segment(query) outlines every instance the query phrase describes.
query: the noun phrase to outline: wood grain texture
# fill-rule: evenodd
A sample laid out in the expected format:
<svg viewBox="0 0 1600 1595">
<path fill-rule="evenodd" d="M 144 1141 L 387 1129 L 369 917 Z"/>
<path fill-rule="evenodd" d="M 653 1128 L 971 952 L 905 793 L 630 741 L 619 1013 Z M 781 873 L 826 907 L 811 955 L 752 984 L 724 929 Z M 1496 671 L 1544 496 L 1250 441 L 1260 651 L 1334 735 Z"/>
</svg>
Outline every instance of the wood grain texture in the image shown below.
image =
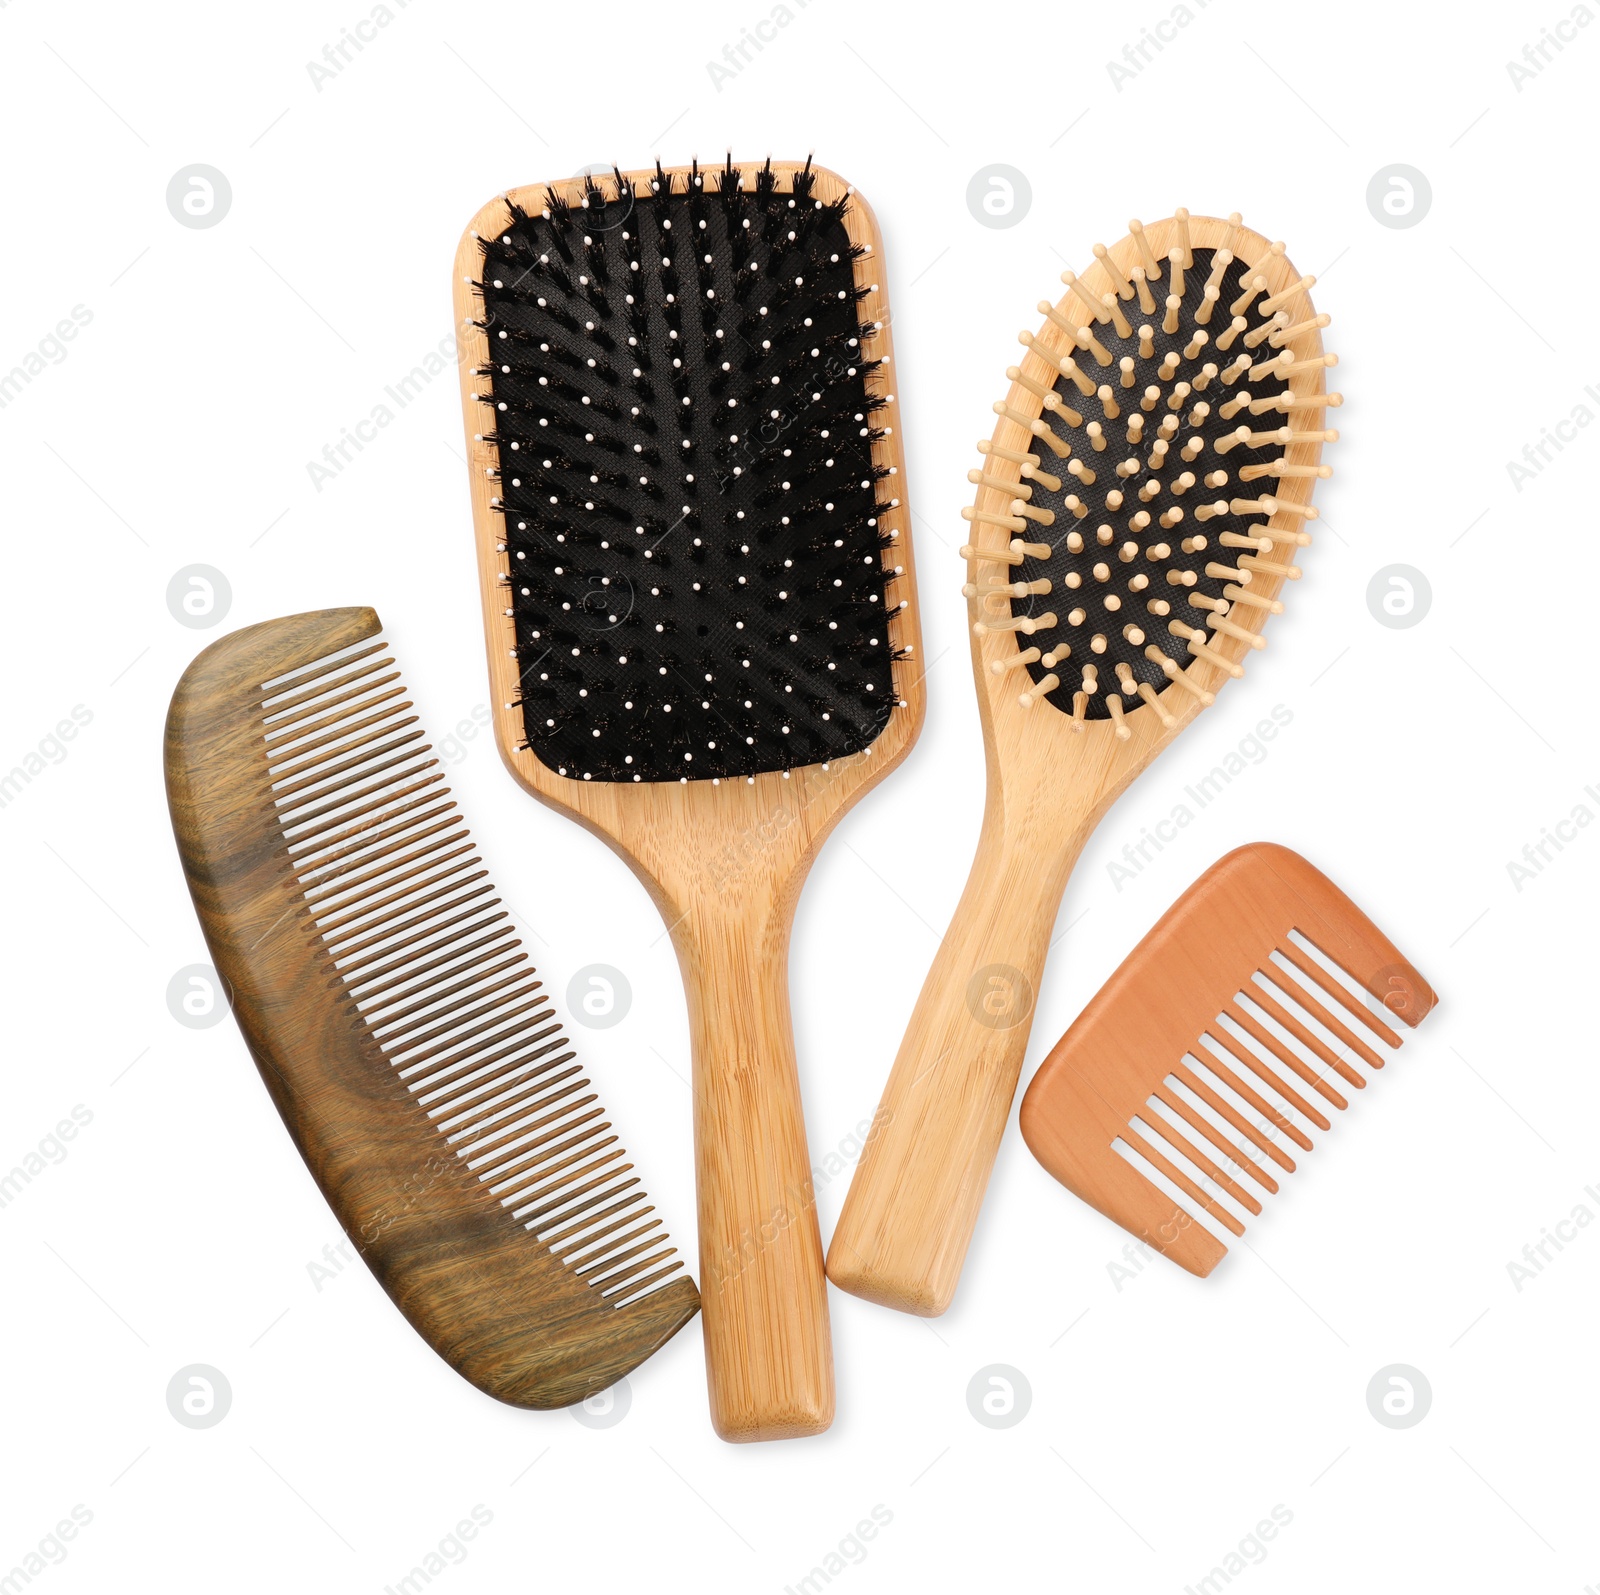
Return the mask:
<svg viewBox="0 0 1600 1595">
<path fill-rule="evenodd" d="M 893 559 L 905 568 L 895 592 L 910 602 L 890 617 L 890 642 L 911 655 L 895 667 L 900 704 L 877 740 L 862 752 L 830 763 L 716 782 L 618 784 L 562 778 L 523 746 L 513 624 L 498 585 L 507 565 L 491 495 L 495 450 L 477 434 L 488 429 L 488 412 L 473 397 L 472 369 L 489 357 L 471 285 L 481 265 L 476 236 L 505 223 L 505 205 L 497 199 L 480 210 L 462 240 L 455 268 L 466 433 L 497 741 L 503 758 L 523 788 L 597 834 L 626 860 L 650 891 L 672 935 L 686 987 L 692 1042 L 703 1317 L 711 1411 L 718 1434 L 732 1441 L 784 1438 L 820 1432 L 833 1420 L 834 1388 L 822 1252 L 807 1152 L 787 994 L 788 935 L 801 885 L 820 846 L 845 811 L 902 761 L 922 726 L 924 694 L 899 411 L 892 378 L 875 383 L 888 402 L 877 418 L 888 434 L 874 447 L 875 462 L 893 468 L 898 507 L 882 514 L 884 529 L 899 531 Z M 852 191 L 844 223 L 852 242 L 872 247 L 856 267 L 863 320 L 883 323 L 871 352 L 893 362 L 881 236 L 866 201 Z M 816 166 L 815 197 L 828 202 L 849 189 L 838 175 Z M 542 208 L 545 185 L 537 183 L 511 196 L 530 209 Z M 582 185 L 571 179 L 549 185 L 576 202 Z M 772 163 L 784 183 L 801 163 Z M 653 171 L 623 174 L 646 186 Z"/>
<path fill-rule="evenodd" d="M 1142 939 L 1045 1059 L 1024 1096 L 1020 1114 L 1023 1137 L 1039 1162 L 1073 1193 L 1194 1274 L 1206 1276 L 1227 1251 L 1222 1242 L 1111 1147 L 1146 1103 L 1223 1012 L 1239 1012 L 1235 995 L 1243 989 L 1258 998 L 1252 975 L 1267 968 L 1274 950 L 1292 955 L 1291 931 L 1302 935 L 1376 998 L 1393 1018 L 1414 1029 L 1438 1002 L 1428 982 L 1345 894 L 1297 853 L 1260 842 L 1239 849 L 1215 863 Z M 1314 992 L 1294 991 L 1295 999 L 1373 1067 L 1399 1044 L 1400 1031 L 1360 1010 L 1325 971 Z M 1254 1162 L 1274 1185 L 1277 1169 L 1293 1172 L 1293 1158 L 1248 1135 L 1241 1117 L 1231 1138 L 1188 1117 L 1186 1135 L 1205 1156 Z M 1283 1083 L 1316 1099 L 1319 1094 L 1280 1055 L 1276 1073 Z M 1259 1089 L 1261 1077 L 1217 1045 L 1211 1055 Z M 1345 1085 L 1364 1086 L 1364 1078 L 1329 1049 L 1325 1060 Z M 1202 1192 L 1190 1191 L 1190 1200 L 1219 1218 L 1225 1209 Z M 1339 1103 L 1323 1095 L 1313 1102 L 1320 1112 Z"/>
<path fill-rule="evenodd" d="M 179 854 L 211 954 L 249 1048 L 290 1134 L 346 1232 L 403 1314 L 433 1348 L 477 1388 L 514 1405 L 545 1408 L 568 1406 L 615 1383 L 669 1338 L 698 1310 L 697 1288 L 683 1277 L 619 1308 L 530 1234 L 464 1164 L 413 1095 L 367 1024 L 317 929 L 275 808 L 263 727 L 262 684 L 377 634 L 375 611 L 354 608 L 306 614 L 247 628 L 215 642 L 185 671 L 172 700 L 165 731 L 165 779 Z"/>
<path fill-rule="evenodd" d="M 881 1099 L 878 1132 L 863 1154 L 829 1248 L 828 1276 L 841 1288 L 886 1306 L 925 1316 L 942 1314 L 954 1295 L 1019 1078 L 1052 928 L 1068 875 L 1088 836 L 1112 803 L 1199 713 L 1200 699 L 1170 685 L 1159 697 L 1170 727 L 1143 703 L 1126 716 L 1128 740 L 1118 740 L 1112 720 L 1091 721 L 1079 732 L 1054 705 L 1021 708 L 1014 678 L 990 670 L 1017 650 L 1013 636 L 973 633 L 971 647 L 987 766 L 987 804 L 971 877 L 917 1003 Z M 1239 228 L 1236 253 L 1267 277 L 1271 294 L 1297 281 L 1300 273 L 1257 232 Z M 1014 1021 L 1001 1026 L 968 992 L 976 976 L 997 966 L 1017 995 Z M 1193 248 L 1218 249 L 1235 234 L 1229 221 L 1192 216 L 1188 223 Z M 992 434 L 995 447 L 1026 453 L 1035 443 L 1023 425 L 1002 416 Z M 1222 669 L 1197 658 L 1185 672 L 1196 685 L 1216 693 L 1227 678 Z M 1039 394 L 1014 382 L 1005 402 L 1028 419 L 1043 414 Z M 979 512 L 1007 514 L 1011 491 L 983 484 L 975 500 Z M 1057 372 L 1031 350 L 1022 357 L 1020 373 L 1045 389 Z M 1079 278 L 1094 295 L 1115 291 L 1117 283 L 1096 259 Z M 1274 496 L 1289 504 L 1309 503 L 1312 478 L 1288 478 Z M 1093 324 L 1081 300 L 1068 291 L 1055 308 L 1076 327 Z M 1162 259 L 1177 226 L 1171 220 L 1147 226 L 1146 235 Z M 1321 445 L 1301 443 L 1284 451 L 1291 465 L 1316 465 Z M 1297 395 L 1324 392 L 1322 372 L 1295 375 L 1288 384 Z M 1247 643 L 1217 636 L 1211 648 L 1236 663 L 1248 656 Z M 1123 272 L 1141 261 L 1132 237 L 1109 250 Z M 1043 347 L 1071 352 L 1063 336 L 1047 320 L 1037 335 Z M 1019 482 L 1018 467 L 991 456 L 985 471 Z M 1009 534 L 987 526 L 973 542 L 1003 546 Z M 1266 575 L 1250 589 L 1272 598 L 1282 579 Z M 1312 332 L 1303 346 L 1307 354 L 1320 353 L 1320 337 Z M 976 598 L 968 600 L 969 623 L 981 618 Z M 1321 410 L 1300 411 L 1310 428 Z M 1275 514 L 1271 525 L 1295 524 Z"/>
</svg>

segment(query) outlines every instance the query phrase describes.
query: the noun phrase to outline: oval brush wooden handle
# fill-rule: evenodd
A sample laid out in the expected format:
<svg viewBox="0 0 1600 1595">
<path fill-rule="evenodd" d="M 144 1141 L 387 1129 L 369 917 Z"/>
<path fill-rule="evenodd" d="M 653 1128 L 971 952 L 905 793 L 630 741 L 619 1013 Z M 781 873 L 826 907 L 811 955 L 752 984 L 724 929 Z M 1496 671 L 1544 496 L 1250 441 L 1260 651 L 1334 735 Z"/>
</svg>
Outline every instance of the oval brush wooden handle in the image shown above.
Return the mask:
<svg viewBox="0 0 1600 1595">
<path fill-rule="evenodd" d="M 769 901 L 763 921 L 751 912 L 761 893 L 704 903 L 681 920 L 673 932 L 685 981 L 692 1043 L 702 1311 L 712 1419 L 719 1436 L 731 1441 L 789 1438 L 822 1432 L 833 1421 L 834 1388 L 825 1276 L 801 1103 L 788 996 L 788 917 Z"/>
<path fill-rule="evenodd" d="M 926 980 L 894 1065 L 828 1251 L 827 1275 L 840 1288 L 885 1306 L 923 1316 L 937 1316 L 947 1308 L 955 1290 L 1015 1094 L 1057 909 L 1086 831 L 1052 847 L 1022 835 L 1009 836 L 987 819 L 972 873 Z"/>
</svg>

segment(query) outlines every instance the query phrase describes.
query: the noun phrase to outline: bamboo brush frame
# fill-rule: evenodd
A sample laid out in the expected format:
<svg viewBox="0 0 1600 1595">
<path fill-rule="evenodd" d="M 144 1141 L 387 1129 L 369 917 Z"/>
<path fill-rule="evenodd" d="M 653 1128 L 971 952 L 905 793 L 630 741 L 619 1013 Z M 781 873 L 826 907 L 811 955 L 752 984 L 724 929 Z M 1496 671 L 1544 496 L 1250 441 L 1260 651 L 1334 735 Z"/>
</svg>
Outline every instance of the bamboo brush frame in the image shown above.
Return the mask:
<svg viewBox="0 0 1600 1595">
<path fill-rule="evenodd" d="M 513 775 L 528 792 L 586 827 L 620 854 L 645 884 L 671 932 L 685 978 L 694 1056 L 702 1298 L 712 1417 L 719 1434 L 734 1441 L 818 1433 L 832 1422 L 834 1393 L 822 1255 L 800 1102 L 787 995 L 788 936 L 800 888 L 822 842 L 846 810 L 902 761 L 921 728 L 925 706 L 910 527 L 881 236 L 870 206 L 835 173 L 812 165 L 814 197 L 825 202 L 850 195 L 843 223 L 851 242 L 870 249 L 855 265 L 860 321 L 879 325 L 868 353 L 887 363 L 870 390 L 885 397 L 873 461 L 896 472 L 886 485 L 898 504 L 880 513 L 881 528 L 898 534 L 889 562 L 904 568 L 891 597 L 909 602 L 890 613 L 888 639 L 895 651 L 910 651 L 894 668 L 898 705 L 877 740 L 857 755 L 792 770 L 684 783 L 611 783 L 562 777 L 524 746 L 513 626 L 501 580 L 509 565 L 491 486 L 497 450 L 479 436 L 493 412 L 475 398 L 472 371 L 491 357 L 473 284 L 482 268 L 478 237 L 505 228 L 505 198 L 490 201 L 473 219 L 455 257 L 455 297 L 474 522 L 498 747 Z M 545 208 L 545 184 L 516 189 L 508 196 L 531 213 Z M 575 206 L 583 199 L 584 178 L 547 185 Z M 781 192 L 803 164 L 772 162 Z M 620 174 L 647 193 L 653 168 Z M 758 166 L 738 167 L 749 182 Z"/>
</svg>

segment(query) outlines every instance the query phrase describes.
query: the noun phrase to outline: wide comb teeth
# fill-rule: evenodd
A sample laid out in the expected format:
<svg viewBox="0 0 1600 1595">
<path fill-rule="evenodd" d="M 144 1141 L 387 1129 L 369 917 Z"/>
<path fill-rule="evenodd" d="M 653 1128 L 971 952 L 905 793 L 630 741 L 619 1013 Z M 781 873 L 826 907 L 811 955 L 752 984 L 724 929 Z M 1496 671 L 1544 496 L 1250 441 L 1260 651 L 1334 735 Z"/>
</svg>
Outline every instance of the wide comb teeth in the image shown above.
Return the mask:
<svg viewBox="0 0 1600 1595">
<path fill-rule="evenodd" d="M 460 1159 L 492 1197 L 608 1306 L 622 1306 L 651 1291 L 683 1267 L 575 1056 L 466 828 L 384 643 L 378 641 L 270 683 L 263 689 L 264 754 L 290 867 L 302 890 L 312 932 L 320 936 L 337 972 L 329 978 L 345 995 L 440 1137 L 440 1148 Z"/>
<path fill-rule="evenodd" d="M 1018 334 L 1027 356 L 1006 372 L 1013 389 L 992 407 L 1002 421 L 977 472 L 978 500 L 963 514 L 974 526 L 966 595 L 976 601 L 975 633 L 1024 632 L 1019 616 L 1058 634 L 1038 658 L 988 666 L 996 673 L 1026 672 L 1017 700 L 1025 708 L 1049 701 L 1064 711 L 1075 731 L 1106 720 L 1120 739 L 1132 737 L 1131 716 L 1143 707 L 1168 730 L 1181 712 L 1210 703 L 1217 678 L 1243 675 L 1242 657 L 1264 646 L 1260 624 L 1280 608 L 1275 589 L 1302 574 L 1289 556 L 1309 544 L 1310 485 L 1333 474 L 1316 455 L 1338 432 L 1317 426 L 1323 408 L 1343 401 L 1323 390 L 1324 375 L 1338 360 L 1319 346 L 1330 317 L 1312 312 L 1306 295 L 1316 279 L 1292 276 L 1282 247 L 1245 233 L 1236 214 L 1223 223 L 1180 212 L 1152 229 L 1133 221 L 1128 239 L 1111 250 L 1097 244 L 1089 279 L 1062 272 L 1067 293 L 1057 305 L 1041 300 L 1042 328 Z M 1018 532 L 1043 539 L 1044 553 L 1015 558 Z M 1071 607 L 1036 601 L 1065 585 L 1081 588 Z M 990 561 L 1014 569 L 1024 585 L 987 580 Z"/>
<path fill-rule="evenodd" d="M 1313 1131 L 1327 1133 L 1350 1102 L 1341 1085 L 1364 1090 L 1370 1070 L 1379 1070 L 1402 1039 L 1293 940 L 1286 940 L 1226 1004 L 1129 1119 L 1112 1147 L 1198 1223 L 1204 1214 L 1236 1236 L 1246 1233 L 1237 1209 L 1259 1216 L 1262 1196 L 1279 1193 L 1279 1180 L 1262 1165 L 1269 1161 L 1285 1174 L 1295 1172 L 1296 1162 L 1279 1144 L 1287 1140 L 1304 1152 L 1314 1149 Z M 1367 1032 L 1365 1038 L 1339 1015 L 1338 1008 Z"/>
<path fill-rule="evenodd" d="M 1023 1101 L 1022 1130 L 1033 1153 L 1057 1179 L 1103 1213 L 1193 1273 L 1207 1274 L 1227 1251 L 1219 1233 L 1237 1236 L 1350 1102 L 1436 1001 L 1426 982 L 1346 896 L 1304 860 L 1280 847 L 1256 843 L 1222 859 L 1178 901 L 1132 952 L 1042 1064 Z"/>
</svg>

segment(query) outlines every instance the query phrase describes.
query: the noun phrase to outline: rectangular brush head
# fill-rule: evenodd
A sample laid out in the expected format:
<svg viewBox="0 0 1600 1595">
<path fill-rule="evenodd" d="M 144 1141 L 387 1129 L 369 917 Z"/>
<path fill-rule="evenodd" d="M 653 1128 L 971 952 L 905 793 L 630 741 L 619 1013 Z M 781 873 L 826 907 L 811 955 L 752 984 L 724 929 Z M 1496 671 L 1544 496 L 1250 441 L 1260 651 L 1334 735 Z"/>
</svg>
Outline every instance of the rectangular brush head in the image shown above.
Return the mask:
<svg viewBox="0 0 1600 1595">
<path fill-rule="evenodd" d="M 457 256 L 456 306 L 465 349 L 464 394 L 498 731 L 505 756 L 530 787 L 561 798 L 566 783 L 671 783 L 777 776 L 874 750 L 888 761 L 913 738 L 921 711 L 909 545 L 881 248 L 870 210 L 840 178 L 808 162 L 737 166 L 661 168 L 526 187 L 495 200 L 476 216 Z"/>
<path fill-rule="evenodd" d="M 1184 894 L 1124 961 L 1041 1065 L 1023 1100 L 1021 1132 L 1040 1164 L 1083 1200 L 1191 1272 L 1206 1276 L 1228 1250 L 1200 1219 L 1202 1213 L 1235 1236 L 1245 1233 L 1237 1209 L 1253 1215 L 1296 1164 L 1285 1143 L 1307 1152 L 1347 1101 L 1343 1088 L 1362 1089 L 1373 1071 L 1437 1002 L 1431 987 L 1352 901 L 1302 857 L 1280 846 L 1253 843 L 1224 857 Z M 1327 966 L 1331 965 L 1382 1006 L 1381 1016 Z"/>
<path fill-rule="evenodd" d="M 248 627 L 213 644 L 184 672 L 168 713 L 165 760 L 169 802 L 184 870 L 219 976 L 275 1105 L 343 1228 L 399 1308 L 434 1349 L 478 1388 L 515 1405 L 550 1408 L 577 1403 L 635 1367 L 696 1313 L 699 1298 L 566 1038 L 445 782 L 370 608 L 309 613 Z"/>
</svg>

